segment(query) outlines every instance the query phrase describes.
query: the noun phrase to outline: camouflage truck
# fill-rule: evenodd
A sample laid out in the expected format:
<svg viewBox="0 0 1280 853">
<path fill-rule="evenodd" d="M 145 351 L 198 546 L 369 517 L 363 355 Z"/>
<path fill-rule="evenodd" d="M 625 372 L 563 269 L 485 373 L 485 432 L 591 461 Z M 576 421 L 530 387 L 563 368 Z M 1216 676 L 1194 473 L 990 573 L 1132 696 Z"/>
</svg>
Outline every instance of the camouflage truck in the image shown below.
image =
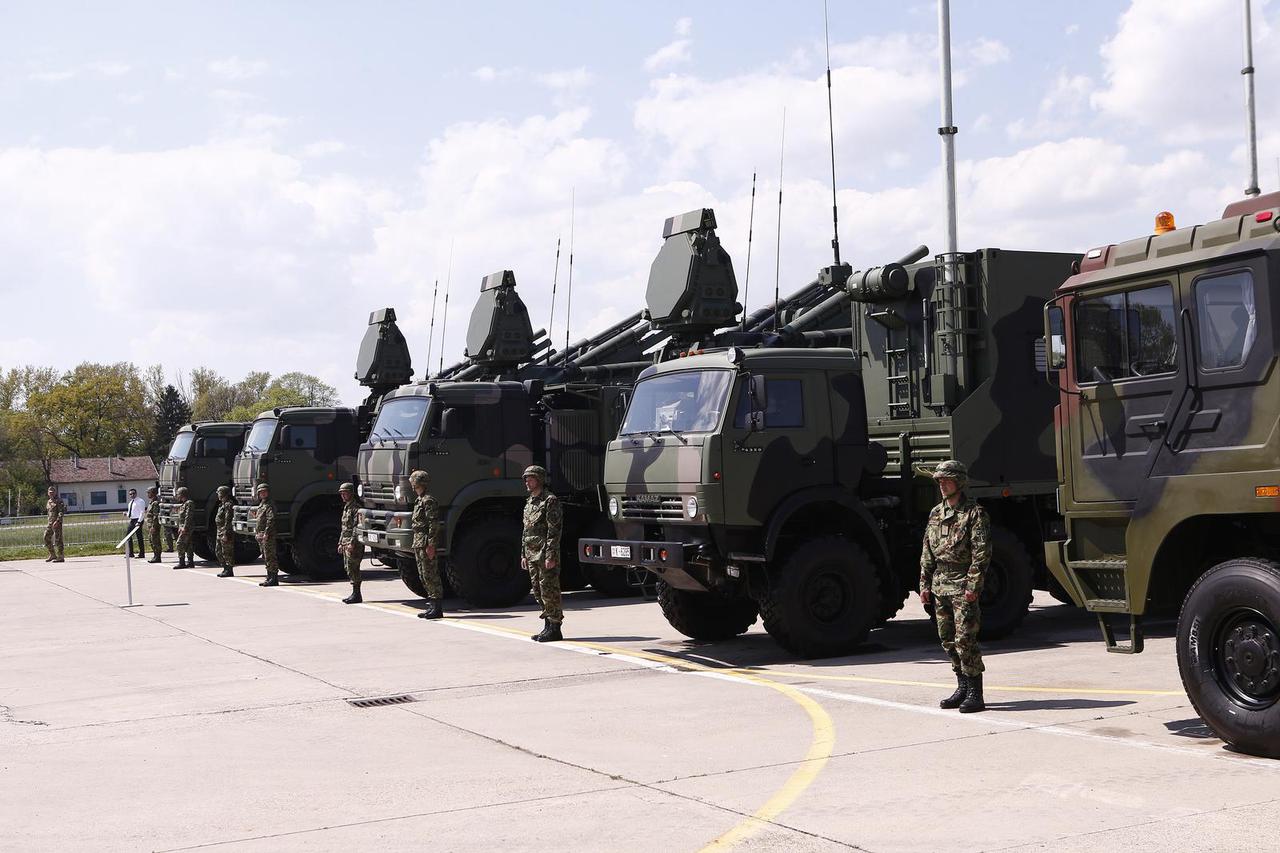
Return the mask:
<svg viewBox="0 0 1280 853">
<path fill-rule="evenodd" d="M 974 491 L 1001 521 L 989 594 L 995 632 L 1008 632 L 1022 618 L 1043 565 L 1032 559 L 1053 512 L 1052 390 L 1032 360 L 1042 327 L 1040 307 L 1077 256 L 989 249 L 923 264 L 924 246 L 899 262 L 859 273 L 831 266 L 798 294 L 801 307 L 767 326 L 744 321 L 742 329 L 722 330 L 737 291 L 727 256 L 710 265 L 715 216 L 705 210 L 670 219 L 647 285 L 652 323 L 674 335 L 664 362 L 640 374 L 621 433 L 605 454 L 605 486 L 617 539 L 583 539 L 580 557 L 589 564 L 616 563 L 646 570 L 660 577 L 658 601 L 672 626 L 697 639 L 726 638 L 745 631 L 759 616 L 780 645 L 804 656 L 848 653 L 876 626 L 896 613 L 917 582 L 921 532 L 937 493 L 917 472 L 945 458 L 960 458 L 975 469 Z M 850 349 L 804 347 L 844 342 Z"/>
<path fill-rule="evenodd" d="M 431 492 L 441 506 L 443 571 L 452 589 L 475 606 L 509 606 L 523 599 L 529 591 L 528 573 L 520 567 L 521 512 L 526 495 L 522 474 L 529 464 L 547 467 L 550 486 L 565 506 L 565 543 L 608 529 L 601 491 L 604 444 L 618 429 L 634 375 L 650 363 L 639 360 L 650 330 L 639 313 L 556 354 L 541 333 L 534 333 L 511 270 L 486 276 L 467 331 L 467 361 L 429 380 L 400 388 L 384 396 L 368 440 L 360 447 L 357 464 L 360 494 L 366 506 L 360 514 L 358 536 L 383 563 L 396 566 L 409 590 L 425 596 L 412 555 L 409 522 L 414 495 L 407 478 L 417 468 L 431 473 Z M 564 553 L 563 577 L 566 588 L 580 587 L 585 580 L 606 594 L 630 593 L 622 572 L 604 566 L 581 578 L 572 546 Z"/>
<path fill-rule="evenodd" d="M 1075 603 L 1096 614 L 1108 652 L 1138 653 L 1143 649 L 1142 618 L 1149 613 L 1177 612 L 1176 656 L 1184 687 L 1197 712 L 1221 738 L 1244 752 L 1280 758 L 1280 373 L 1277 369 L 1280 308 L 1272 299 L 1272 284 L 1280 281 L 1280 192 L 1228 205 L 1221 219 L 1182 229 L 1158 221 L 1157 233 L 1091 250 L 1046 307 L 1047 373 L 1061 388 L 1056 413 L 1059 498 L 1066 526 L 1044 545 L 1049 567 Z M 1127 621 L 1127 639 L 1120 635 L 1108 619 Z"/>
<path fill-rule="evenodd" d="M 176 533 L 179 505 L 174 498 L 177 488 L 185 486 L 197 509 L 192 537 L 192 550 L 206 561 L 214 561 L 216 552 L 213 517 L 217 506 L 217 487 L 232 483 L 232 465 L 244 442 L 248 424 L 241 422 L 198 422 L 181 427 L 160 469 L 159 492 L 161 524 Z M 236 544 L 236 560 L 246 562 L 255 559 L 259 551 L 255 541 Z"/>
<path fill-rule="evenodd" d="M 267 481 L 275 510 L 281 569 L 321 579 L 335 579 L 345 576 L 342 560 L 337 551 L 342 507 L 337 487 L 344 482 L 354 482 L 357 451 L 372 427 L 375 407 L 385 393 L 409 380 L 413 373 L 407 344 L 395 321 L 395 310 L 388 308 L 372 312 L 358 356 L 355 379 L 372 390 L 364 405 L 357 408 L 329 407 L 287 407 L 262 412 L 253 422 L 234 465 L 233 492 L 236 503 L 233 524 L 238 539 L 253 541 L 256 519 L 256 484 Z"/>
</svg>

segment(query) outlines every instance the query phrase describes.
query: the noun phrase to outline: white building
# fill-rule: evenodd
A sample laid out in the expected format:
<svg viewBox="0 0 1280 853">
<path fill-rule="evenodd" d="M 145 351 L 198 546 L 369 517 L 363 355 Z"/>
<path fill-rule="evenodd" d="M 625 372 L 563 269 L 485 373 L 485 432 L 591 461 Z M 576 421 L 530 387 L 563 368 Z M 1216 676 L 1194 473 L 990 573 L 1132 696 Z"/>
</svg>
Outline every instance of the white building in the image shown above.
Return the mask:
<svg viewBox="0 0 1280 853">
<path fill-rule="evenodd" d="M 51 462 L 50 480 L 67 506 L 68 512 L 97 512 L 124 511 L 127 505 L 129 488 L 136 489 L 139 496 L 145 498 L 147 488 L 157 484 L 158 472 L 154 462 L 148 457 L 126 457 L 82 458 L 73 456 L 69 459 L 58 459 Z"/>
</svg>

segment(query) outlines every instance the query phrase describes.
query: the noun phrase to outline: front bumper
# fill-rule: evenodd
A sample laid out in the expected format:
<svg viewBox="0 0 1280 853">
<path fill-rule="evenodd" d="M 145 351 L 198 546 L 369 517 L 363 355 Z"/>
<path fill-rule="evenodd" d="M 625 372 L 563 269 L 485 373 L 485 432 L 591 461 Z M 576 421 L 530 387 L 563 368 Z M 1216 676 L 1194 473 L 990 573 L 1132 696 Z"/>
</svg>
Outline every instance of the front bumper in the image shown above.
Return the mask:
<svg viewBox="0 0 1280 853">
<path fill-rule="evenodd" d="M 407 526 L 411 515 L 408 510 L 398 511 L 366 509 L 361 510 L 361 518 L 356 527 L 356 539 L 367 546 L 407 554 L 412 552 L 412 530 Z"/>
<path fill-rule="evenodd" d="M 658 542 L 631 540 L 581 539 L 579 543 L 579 554 L 581 563 L 634 567 L 656 571 L 667 568 L 682 569 L 686 567 L 686 551 L 695 547 L 682 542 Z"/>
</svg>

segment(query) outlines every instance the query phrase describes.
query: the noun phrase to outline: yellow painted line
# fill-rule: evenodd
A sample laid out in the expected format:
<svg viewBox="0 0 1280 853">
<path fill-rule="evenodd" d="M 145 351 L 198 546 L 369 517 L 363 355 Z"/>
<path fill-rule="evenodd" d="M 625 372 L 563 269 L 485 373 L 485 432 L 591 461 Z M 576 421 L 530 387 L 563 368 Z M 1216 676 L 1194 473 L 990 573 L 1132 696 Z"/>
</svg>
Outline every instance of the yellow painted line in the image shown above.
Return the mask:
<svg viewBox="0 0 1280 853">
<path fill-rule="evenodd" d="M 949 682 L 930 682 L 857 676 L 846 676 L 815 674 L 760 668 L 729 668 L 725 670 L 742 674 L 753 673 L 758 675 L 779 676 L 807 680 L 811 679 L 818 680 L 935 688 L 949 688 L 955 686 Z M 1065 694 L 1162 696 L 1184 696 L 1183 691 L 1173 691 L 1142 689 L 1113 689 L 1058 686 L 993 685 L 986 684 L 983 689 L 990 691 Z"/>
</svg>

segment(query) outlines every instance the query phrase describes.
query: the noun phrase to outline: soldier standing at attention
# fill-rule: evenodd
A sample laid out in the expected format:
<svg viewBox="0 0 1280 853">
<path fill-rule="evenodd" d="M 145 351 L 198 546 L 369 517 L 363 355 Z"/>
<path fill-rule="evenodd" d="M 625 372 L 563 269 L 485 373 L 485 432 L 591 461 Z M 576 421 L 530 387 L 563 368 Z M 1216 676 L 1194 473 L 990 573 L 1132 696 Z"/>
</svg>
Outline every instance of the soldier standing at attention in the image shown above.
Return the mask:
<svg viewBox="0 0 1280 853">
<path fill-rule="evenodd" d="M 255 537 L 260 546 L 267 575 L 265 580 L 258 585 L 265 587 L 274 587 L 279 585 L 278 575 L 279 571 L 276 547 L 276 530 L 274 506 L 271 501 L 268 484 L 264 482 L 257 486 L 256 493 L 259 503 L 255 511 L 256 521 Z"/>
<path fill-rule="evenodd" d="M 562 640 L 561 625 L 563 621 L 560 580 L 560 543 L 563 520 L 563 511 L 557 497 L 546 488 L 547 470 L 541 466 L 533 465 L 525 469 L 523 478 L 529 494 L 523 513 L 522 554 L 521 565 L 530 572 L 531 588 L 535 598 L 541 608 L 544 627 L 541 633 L 531 638 L 538 642 L 552 642 Z"/>
<path fill-rule="evenodd" d="M 177 542 L 178 562 L 174 568 L 178 569 L 194 567 L 194 555 L 192 549 L 192 540 L 195 511 L 195 502 L 188 497 L 189 493 L 187 487 L 183 486 L 178 488 L 175 495 L 176 499 L 182 503 L 177 520 L 178 529 Z"/>
<path fill-rule="evenodd" d="M 440 619 L 444 614 L 442 602 L 443 588 L 436 557 L 436 544 L 439 532 L 438 501 L 426 492 L 431 478 L 426 471 L 416 470 L 410 476 L 410 484 L 418 496 L 414 506 L 411 523 L 412 531 L 412 547 L 421 581 L 427 593 L 425 609 L 417 616 L 426 619 Z"/>
<path fill-rule="evenodd" d="M 341 529 L 338 550 L 343 558 L 345 567 L 352 585 L 352 594 L 342 601 L 347 604 L 362 603 L 361 588 L 361 573 L 360 568 L 364 550 L 364 545 L 355 538 L 359 510 L 363 508 L 363 503 L 356 495 L 354 487 L 350 482 L 343 482 L 339 488 L 339 494 L 343 504 L 341 520 Z"/>
<path fill-rule="evenodd" d="M 949 460 L 940 464 L 933 474 L 943 499 L 931 512 L 927 524 L 921 558 L 920 597 L 926 606 L 933 601 L 941 645 L 950 658 L 957 677 L 957 688 L 952 695 L 940 701 L 939 707 L 967 713 L 985 710 L 982 682 L 984 667 L 978 643 L 980 624 L 979 600 L 986 570 L 990 561 L 990 524 L 986 510 L 963 493 L 967 482 L 967 469 L 959 461 Z"/>
<path fill-rule="evenodd" d="M 174 537 L 174 528 L 163 525 L 164 549 L 167 552 L 174 552 L 175 548 Z"/>
<path fill-rule="evenodd" d="M 162 537 L 160 519 L 160 503 L 158 499 L 158 489 L 153 486 L 147 489 L 147 505 L 145 513 L 145 525 L 153 553 L 153 557 L 147 562 L 154 563 L 161 563 L 161 543 Z"/>
<path fill-rule="evenodd" d="M 44 537 L 44 542 L 48 555 L 45 562 L 64 562 L 63 519 L 66 513 L 66 504 L 58 497 L 55 486 L 49 486 L 47 492 L 48 498 L 46 505 L 48 519 Z"/>
<path fill-rule="evenodd" d="M 217 556 L 222 569 L 217 577 L 234 577 L 234 533 L 232 524 L 234 513 L 234 503 L 232 499 L 232 491 L 229 486 L 221 485 L 217 490 L 219 505 L 215 516 Z"/>
</svg>

